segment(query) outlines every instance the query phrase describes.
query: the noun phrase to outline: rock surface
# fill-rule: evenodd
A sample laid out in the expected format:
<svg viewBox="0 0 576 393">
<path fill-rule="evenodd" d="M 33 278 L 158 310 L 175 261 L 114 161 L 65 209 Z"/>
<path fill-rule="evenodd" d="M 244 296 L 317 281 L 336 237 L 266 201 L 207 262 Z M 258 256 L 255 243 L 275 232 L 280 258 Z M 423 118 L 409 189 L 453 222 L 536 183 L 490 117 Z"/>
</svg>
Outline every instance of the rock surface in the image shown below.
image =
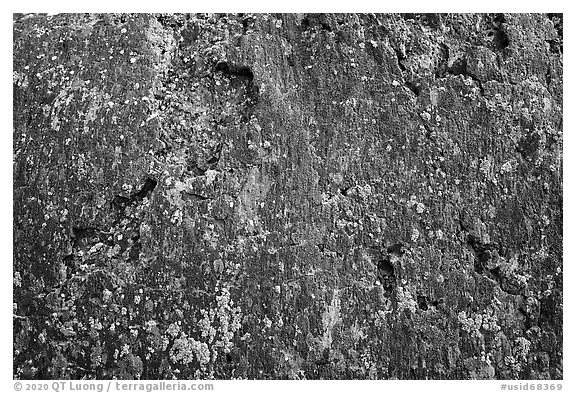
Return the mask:
<svg viewBox="0 0 576 393">
<path fill-rule="evenodd" d="M 14 378 L 33 379 L 121 378 L 164 379 L 213 378 L 562 379 L 562 16 L 553 14 L 359 15 L 290 14 L 186 15 L 64 15 L 14 16 Z"/>
</svg>

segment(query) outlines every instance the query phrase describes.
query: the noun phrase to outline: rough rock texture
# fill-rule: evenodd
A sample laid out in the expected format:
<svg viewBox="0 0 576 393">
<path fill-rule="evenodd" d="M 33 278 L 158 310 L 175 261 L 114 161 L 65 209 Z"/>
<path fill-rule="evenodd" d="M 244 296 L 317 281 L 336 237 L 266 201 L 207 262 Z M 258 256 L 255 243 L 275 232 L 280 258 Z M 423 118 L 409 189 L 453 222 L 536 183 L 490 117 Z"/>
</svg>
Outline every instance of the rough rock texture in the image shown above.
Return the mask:
<svg viewBox="0 0 576 393">
<path fill-rule="evenodd" d="M 124 378 L 241 378 L 562 379 L 562 15 L 549 14 L 425 15 L 263 15 L 70 15 L 14 17 L 14 378 Z"/>
</svg>

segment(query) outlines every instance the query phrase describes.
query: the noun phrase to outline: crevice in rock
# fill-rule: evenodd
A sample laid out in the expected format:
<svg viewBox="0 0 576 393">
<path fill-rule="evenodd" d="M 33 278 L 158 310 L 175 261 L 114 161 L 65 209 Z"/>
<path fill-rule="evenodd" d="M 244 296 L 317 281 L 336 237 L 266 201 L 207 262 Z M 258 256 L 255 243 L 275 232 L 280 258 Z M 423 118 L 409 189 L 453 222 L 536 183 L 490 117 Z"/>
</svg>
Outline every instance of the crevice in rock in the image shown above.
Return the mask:
<svg viewBox="0 0 576 393">
<path fill-rule="evenodd" d="M 420 309 L 424 311 L 428 311 L 437 308 L 439 302 L 435 300 L 436 301 L 432 301 L 426 296 L 418 294 L 416 297 L 416 301 L 419 308 Z"/>
<path fill-rule="evenodd" d="M 462 57 L 455 60 L 451 66 L 447 68 L 447 73 L 451 75 L 456 75 L 454 76 L 461 75 L 467 77 L 469 77 L 478 85 L 481 95 L 484 96 L 484 89 L 481 80 L 477 76 L 470 72 L 469 72 L 466 57 Z"/>
<path fill-rule="evenodd" d="M 391 245 L 387 248 L 387 252 L 390 254 L 394 254 L 398 256 L 403 256 L 406 252 L 405 244 L 401 242 L 399 242 Z"/>
<path fill-rule="evenodd" d="M 141 189 L 131 197 L 132 200 L 137 202 L 141 201 L 145 198 L 149 197 L 155 189 L 157 185 L 157 180 L 151 178 L 147 178 L 143 185 Z"/>
<path fill-rule="evenodd" d="M 214 72 L 221 72 L 229 76 L 233 76 L 241 79 L 242 80 L 246 80 L 250 82 L 254 79 L 254 75 L 250 67 L 243 65 L 239 65 L 235 64 L 225 61 L 221 61 L 216 64 L 214 68 Z"/>
<path fill-rule="evenodd" d="M 389 255 L 383 255 L 379 260 L 377 264 L 377 280 L 379 281 L 387 295 L 390 296 L 392 292 L 396 286 L 396 278 L 395 269 Z"/>
<path fill-rule="evenodd" d="M 254 17 L 250 14 L 238 13 L 238 17 L 242 18 L 242 34 L 245 35 L 252 29 L 254 28 Z"/>
<path fill-rule="evenodd" d="M 346 197 L 349 197 L 348 192 L 352 187 L 348 186 L 350 187 L 346 187 L 340 188 L 339 189 L 340 194 Z"/>
<path fill-rule="evenodd" d="M 183 191 L 183 194 L 188 198 L 194 201 L 198 202 L 214 199 L 203 195 L 191 192 L 185 191 Z"/>
<path fill-rule="evenodd" d="M 505 31 L 506 20 L 504 14 L 497 14 L 492 21 L 492 29 L 488 32 L 488 36 L 492 38 L 492 44 L 493 48 L 497 51 L 501 51 L 508 47 L 510 43 L 509 37 Z"/>
<path fill-rule="evenodd" d="M 563 13 L 548 13 L 547 16 L 552 22 L 557 33 L 559 39 L 551 40 L 546 41 L 550 44 L 551 51 L 556 54 L 563 53 Z"/>
<path fill-rule="evenodd" d="M 545 76 L 547 90 L 550 92 L 550 86 L 552 79 L 551 69 L 550 65 L 548 65 L 547 70 Z"/>
<path fill-rule="evenodd" d="M 195 176 L 204 176 L 208 168 L 200 168 L 196 162 L 194 161 L 196 160 L 192 160 L 190 161 L 189 161 L 187 166 L 186 168 L 187 172 L 192 174 Z"/>
<path fill-rule="evenodd" d="M 394 47 L 394 51 L 396 55 L 397 61 L 397 63 L 399 67 L 402 72 L 406 71 L 406 67 L 405 66 L 402 62 L 405 58 L 405 57 L 401 52 L 401 51 L 395 48 Z"/>
<path fill-rule="evenodd" d="M 546 40 L 550 47 L 550 51 L 555 54 L 559 54 L 563 53 L 563 44 L 557 40 Z"/>
<path fill-rule="evenodd" d="M 413 92 L 413 94 L 417 97 L 420 95 L 421 91 L 418 85 L 410 81 L 406 81 L 405 84 L 406 87 Z"/>
<path fill-rule="evenodd" d="M 256 106 L 259 100 L 259 89 L 253 81 L 254 77 L 254 73 L 250 67 L 245 65 L 236 64 L 229 61 L 219 61 L 214 67 L 214 73 L 220 73 L 229 78 L 232 88 L 244 90 L 244 94 L 246 98 L 245 103 L 240 111 L 243 123 L 249 122 L 254 112 Z"/>
<path fill-rule="evenodd" d="M 412 80 L 407 80 L 404 74 L 407 70 L 405 64 L 404 66 L 403 61 L 407 57 L 398 49 L 394 48 L 394 53 L 395 51 L 398 66 L 401 72 L 401 74 L 404 79 L 404 84 L 417 98 L 421 92 L 421 88 L 419 84 Z"/>
<path fill-rule="evenodd" d="M 222 151 L 223 144 L 221 142 L 216 145 L 216 147 L 212 150 L 210 158 L 206 161 L 209 165 L 210 169 L 214 169 L 217 165 L 220 160 Z"/>
<path fill-rule="evenodd" d="M 428 309 L 428 301 L 426 297 L 421 295 L 417 295 L 417 304 L 420 309 L 424 311 L 427 311 Z"/>
<path fill-rule="evenodd" d="M 112 201 L 112 205 L 117 209 L 122 210 L 126 207 L 135 203 L 139 203 L 145 198 L 150 197 L 152 193 L 155 189 L 157 185 L 157 180 L 151 178 L 147 178 L 142 187 L 138 191 L 127 197 L 126 196 L 118 195 L 114 196 Z"/>
</svg>

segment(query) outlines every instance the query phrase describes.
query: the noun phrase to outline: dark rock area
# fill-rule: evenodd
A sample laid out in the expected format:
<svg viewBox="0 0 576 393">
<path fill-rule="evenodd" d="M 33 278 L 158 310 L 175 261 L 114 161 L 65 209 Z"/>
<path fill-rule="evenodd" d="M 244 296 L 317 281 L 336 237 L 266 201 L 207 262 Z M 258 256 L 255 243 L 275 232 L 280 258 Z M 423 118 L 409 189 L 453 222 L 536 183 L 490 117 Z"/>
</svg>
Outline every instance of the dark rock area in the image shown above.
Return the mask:
<svg viewBox="0 0 576 393">
<path fill-rule="evenodd" d="M 562 136 L 563 20 L 561 14 L 144 14 L 14 15 L 13 99 L 14 379 L 231 379 L 562 379 L 562 262 Z"/>
</svg>

